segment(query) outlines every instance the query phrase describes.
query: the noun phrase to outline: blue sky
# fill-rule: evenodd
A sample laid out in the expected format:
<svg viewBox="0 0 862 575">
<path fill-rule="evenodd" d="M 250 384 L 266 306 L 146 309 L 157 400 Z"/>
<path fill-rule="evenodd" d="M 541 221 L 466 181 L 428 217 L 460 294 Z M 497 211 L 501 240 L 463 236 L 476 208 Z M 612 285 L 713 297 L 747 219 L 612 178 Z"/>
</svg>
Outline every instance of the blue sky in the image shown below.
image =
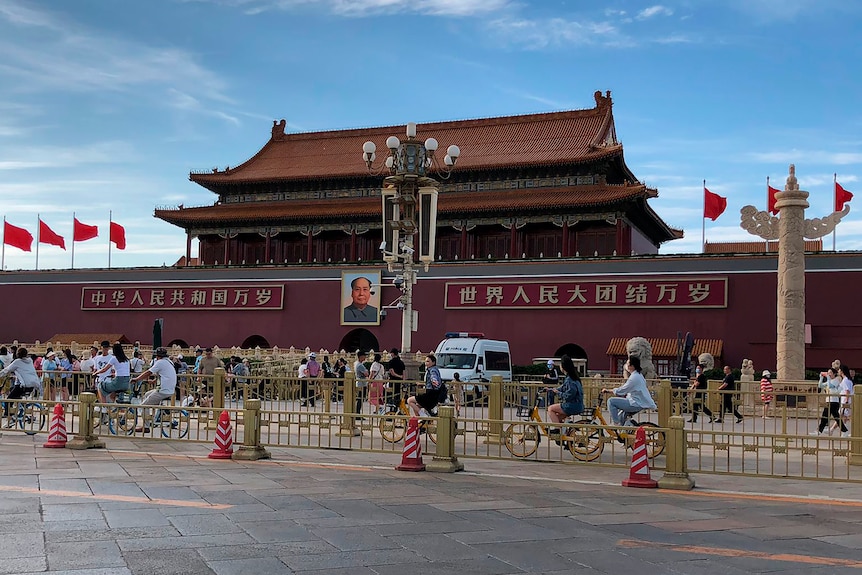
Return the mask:
<svg viewBox="0 0 862 575">
<path fill-rule="evenodd" d="M 750 203 L 765 209 L 767 175 L 782 188 L 789 163 L 795 163 L 802 188 L 811 192 L 809 218 L 832 212 L 832 175 L 858 196 L 837 233 L 838 250 L 862 249 L 862 137 L 860 19 L 862 3 L 843 0 L 670 0 L 661 2 L 532 0 L 80 0 L 73 2 L 0 0 L 0 198 L 7 221 L 36 233 L 37 214 L 70 244 L 73 210 L 84 223 L 100 225 L 100 238 L 75 245 L 75 267 L 106 267 L 108 213 L 126 228 L 128 248 L 112 252 L 112 267 L 172 264 L 186 251 L 182 230 L 151 217 L 155 206 L 209 205 L 216 196 L 187 180 L 189 171 L 237 165 L 252 155 L 268 140 L 273 119 L 286 118 L 289 131 L 311 131 L 507 115 L 593 107 L 594 90 L 612 90 L 617 131 L 631 171 L 661 194 L 651 205 L 671 226 L 683 228 L 687 238 L 667 244 L 662 252 L 698 252 L 701 245 L 702 183 L 728 199 L 728 211 L 715 222 L 707 221 L 707 241 L 755 240 L 739 227 L 739 208 Z M 71 252 L 42 244 L 38 268 L 70 268 Z M 35 255 L 6 246 L 6 269 L 34 269 Z"/>
</svg>

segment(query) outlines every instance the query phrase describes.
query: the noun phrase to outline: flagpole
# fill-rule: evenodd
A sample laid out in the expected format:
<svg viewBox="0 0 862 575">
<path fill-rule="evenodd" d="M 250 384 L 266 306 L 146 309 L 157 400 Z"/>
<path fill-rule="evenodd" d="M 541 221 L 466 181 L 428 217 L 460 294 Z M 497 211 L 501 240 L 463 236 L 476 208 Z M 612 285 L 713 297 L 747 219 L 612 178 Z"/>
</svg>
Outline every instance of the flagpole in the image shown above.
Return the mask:
<svg viewBox="0 0 862 575">
<path fill-rule="evenodd" d="M 837 192 L 837 173 L 834 173 L 833 178 L 833 206 L 834 210 L 832 211 L 837 211 L 837 205 L 836 201 L 837 197 L 836 190 Z M 836 250 L 836 230 L 837 226 L 834 226 L 832 234 L 833 238 L 833 252 L 837 251 Z"/>
<path fill-rule="evenodd" d="M 2 256 L 0 256 L 0 270 L 5 271 L 5 240 L 6 218 L 4 214 L 3 221 L 3 237 L 2 252 Z"/>
<path fill-rule="evenodd" d="M 73 214 L 73 232 L 72 236 L 71 257 L 71 269 L 74 269 L 74 257 L 75 235 L 75 222 L 76 216 L 74 211 Z"/>
<path fill-rule="evenodd" d="M 109 210 L 109 222 L 108 245 L 109 248 L 108 253 L 108 269 L 112 268 L 111 267 L 111 234 L 112 216 L 112 212 L 113 211 Z"/>
<path fill-rule="evenodd" d="M 41 214 L 37 213 L 37 232 L 36 255 L 36 259 L 35 270 L 38 270 L 39 256 L 39 244 L 41 240 L 41 227 L 40 223 L 41 223 L 40 215 Z"/>
<path fill-rule="evenodd" d="M 702 222 L 702 253 L 705 253 L 705 224 L 706 216 L 705 212 L 706 202 L 706 181 L 704 178 L 703 183 L 703 188 L 702 193 L 703 199 Z"/>
</svg>

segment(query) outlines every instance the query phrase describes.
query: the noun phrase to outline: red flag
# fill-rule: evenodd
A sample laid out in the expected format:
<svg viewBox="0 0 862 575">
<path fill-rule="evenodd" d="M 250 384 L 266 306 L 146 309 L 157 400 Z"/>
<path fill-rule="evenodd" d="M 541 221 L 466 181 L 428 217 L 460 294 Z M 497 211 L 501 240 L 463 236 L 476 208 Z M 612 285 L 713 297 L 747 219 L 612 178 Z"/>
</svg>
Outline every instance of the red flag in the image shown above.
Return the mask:
<svg viewBox="0 0 862 575">
<path fill-rule="evenodd" d="M 727 206 L 727 202 L 726 198 L 713 193 L 704 187 L 704 218 L 709 218 L 714 221 L 724 212 Z"/>
<path fill-rule="evenodd" d="M 768 212 L 774 215 L 778 215 L 779 211 L 775 206 L 777 200 L 775 195 L 781 191 L 768 185 Z"/>
<path fill-rule="evenodd" d="M 4 244 L 19 248 L 23 251 L 30 252 L 32 244 L 33 238 L 30 232 L 23 228 L 15 226 L 4 221 Z"/>
<path fill-rule="evenodd" d="M 89 240 L 98 236 L 98 227 L 84 224 L 74 218 L 74 222 L 73 241 L 78 242 Z"/>
<path fill-rule="evenodd" d="M 839 211 L 843 210 L 845 203 L 851 201 L 853 197 L 852 193 L 846 190 L 835 180 L 835 211 Z"/>
<path fill-rule="evenodd" d="M 42 243 L 58 246 L 65 250 L 65 242 L 63 237 L 57 234 L 46 224 L 39 218 L 39 242 Z"/>
<path fill-rule="evenodd" d="M 124 250 L 126 246 L 125 231 L 124 227 L 114 222 L 110 222 L 110 241 L 114 243 L 119 250 Z"/>
</svg>

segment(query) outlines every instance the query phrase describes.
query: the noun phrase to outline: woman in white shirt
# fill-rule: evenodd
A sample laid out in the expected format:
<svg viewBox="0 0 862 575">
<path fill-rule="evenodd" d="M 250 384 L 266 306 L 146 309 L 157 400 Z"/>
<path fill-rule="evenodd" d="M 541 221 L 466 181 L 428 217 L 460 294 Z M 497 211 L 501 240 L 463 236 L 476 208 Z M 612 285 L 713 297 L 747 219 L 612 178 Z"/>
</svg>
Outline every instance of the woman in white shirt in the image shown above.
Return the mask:
<svg viewBox="0 0 862 575">
<path fill-rule="evenodd" d="M 649 391 L 644 377 L 641 372 L 640 358 L 634 356 L 630 356 L 624 368 L 630 374 L 626 382 L 620 387 L 613 389 L 603 389 L 603 393 L 611 393 L 615 396 L 610 398 L 607 403 L 614 425 L 622 426 L 627 418 L 644 409 L 656 409 L 656 405 Z"/>
<path fill-rule="evenodd" d="M 96 371 L 94 375 L 98 375 L 107 371 L 112 368 L 115 373 L 114 378 L 103 379 L 98 388 L 100 399 L 103 403 L 114 402 L 118 391 L 128 391 L 130 383 L 130 362 L 125 354 L 121 344 L 117 343 L 112 346 L 113 355 L 108 356 L 108 360 L 100 370 Z"/>
<path fill-rule="evenodd" d="M 846 423 L 850 422 L 850 410 L 852 402 L 853 391 L 854 386 L 848 366 L 841 364 L 839 371 L 839 375 L 842 379 L 841 390 L 841 398 L 842 432 L 842 436 L 848 436 L 849 432 L 846 428 Z"/>
<path fill-rule="evenodd" d="M 32 359 L 29 357 L 27 349 L 22 347 L 17 350 L 15 359 L 6 367 L 0 373 L 0 378 L 14 374 L 15 378 L 12 386 L 7 396 L 7 399 L 20 399 L 27 395 L 35 390 L 40 394 L 42 393 L 42 385 L 41 380 L 37 374 Z M 4 416 L 8 415 L 8 403 L 4 402 L 3 407 Z"/>
<path fill-rule="evenodd" d="M 826 400 L 827 404 L 823 409 L 819 423 L 817 433 L 812 433 L 812 435 L 823 433 L 827 426 L 830 415 L 834 422 L 829 428 L 829 435 L 840 425 L 842 433 L 848 430 L 841 420 L 840 409 L 842 379 L 834 368 L 830 368 L 826 372 L 822 372 L 818 386 L 821 391 L 827 394 Z"/>
</svg>

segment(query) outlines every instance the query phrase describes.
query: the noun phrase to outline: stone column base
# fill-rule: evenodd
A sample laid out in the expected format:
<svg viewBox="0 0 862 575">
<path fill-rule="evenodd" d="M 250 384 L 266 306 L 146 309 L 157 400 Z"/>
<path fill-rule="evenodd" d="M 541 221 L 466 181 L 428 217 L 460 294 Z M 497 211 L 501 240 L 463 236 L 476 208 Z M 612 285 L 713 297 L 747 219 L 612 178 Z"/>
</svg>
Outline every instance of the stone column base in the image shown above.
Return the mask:
<svg viewBox="0 0 862 575">
<path fill-rule="evenodd" d="M 342 427 L 336 434 L 336 436 L 341 437 L 353 437 L 361 435 L 361 431 L 358 427 L 346 428 Z"/>
<path fill-rule="evenodd" d="M 432 461 L 426 464 L 426 471 L 430 472 L 445 473 L 452 473 L 464 470 L 464 465 L 455 457 L 448 458 L 446 457 L 433 457 Z"/>
<path fill-rule="evenodd" d="M 234 460 L 240 460 L 253 461 L 261 459 L 270 459 L 272 454 L 261 446 L 241 446 L 233 453 L 231 458 Z"/>
<path fill-rule="evenodd" d="M 849 459 L 849 464 L 851 465 L 858 466 L 862 466 L 862 455 L 852 454 L 850 454 Z"/>
<path fill-rule="evenodd" d="M 66 443 L 66 448 L 71 449 L 81 450 L 95 448 L 105 448 L 106 446 L 104 441 L 99 440 L 97 436 L 76 436 Z"/>
<path fill-rule="evenodd" d="M 694 488 L 696 482 L 686 473 L 665 473 L 663 477 L 658 482 L 658 487 L 663 489 L 684 490 L 690 490 Z"/>
</svg>

